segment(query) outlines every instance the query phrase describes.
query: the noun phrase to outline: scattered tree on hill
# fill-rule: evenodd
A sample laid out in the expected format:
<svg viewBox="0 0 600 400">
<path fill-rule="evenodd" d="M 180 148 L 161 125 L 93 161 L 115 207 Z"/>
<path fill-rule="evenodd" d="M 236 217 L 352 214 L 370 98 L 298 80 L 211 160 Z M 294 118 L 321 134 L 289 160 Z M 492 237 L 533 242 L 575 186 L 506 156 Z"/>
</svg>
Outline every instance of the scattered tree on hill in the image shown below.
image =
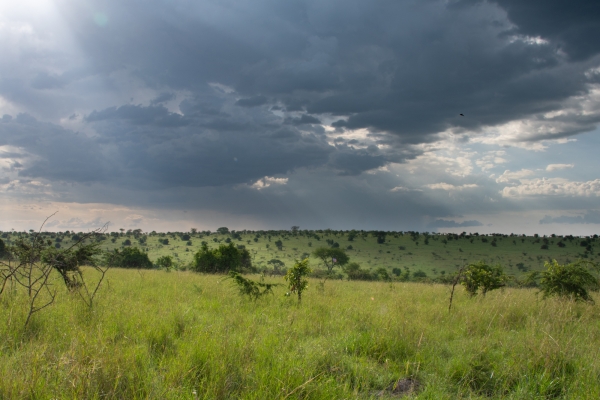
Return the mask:
<svg viewBox="0 0 600 400">
<path fill-rule="evenodd" d="M 336 265 L 342 267 L 348 263 L 349 258 L 345 251 L 339 248 L 333 248 L 321 247 L 314 250 L 313 255 L 315 257 L 321 259 L 321 260 L 327 269 L 328 273 L 331 273 L 333 269 Z"/>
<path fill-rule="evenodd" d="M 229 229 L 226 227 L 221 227 L 217 229 L 217 233 L 223 235 L 225 235 L 229 233 Z"/>
</svg>

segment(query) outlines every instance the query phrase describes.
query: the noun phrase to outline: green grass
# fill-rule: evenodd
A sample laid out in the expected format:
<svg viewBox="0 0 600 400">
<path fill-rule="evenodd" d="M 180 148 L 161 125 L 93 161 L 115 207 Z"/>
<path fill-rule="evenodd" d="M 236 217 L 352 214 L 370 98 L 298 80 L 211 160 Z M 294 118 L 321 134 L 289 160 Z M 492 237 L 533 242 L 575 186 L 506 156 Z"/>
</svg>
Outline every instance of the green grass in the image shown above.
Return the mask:
<svg viewBox="0 0 600 400">
<path fill-rule="evenodd" d="M 542 302 L 534 290 L 506 289 L 489 293 L 485 298 L 470 299 L 458 287 L 452 312 L 448 313 L 448 286 L 411 283 L 327 281 L 322 291 L 313 279 L 299 308 L 294 298 L 284 296 L 285 287 L 276 287 L 273 295 L 252 303 L 239 296 L 231 280 L 224 280 L 224 276 L 201 275 L 190 272 L 142 271 L 111 269 L 92 311 L 56 283 L 59 294 L 55 304 L 35 315 L 30 325 L 23 330 L 25 293 L 3 293 L 0 303 L 0 399 L 101 399 L 194 399 L 193 391 L 202 399 L 313 399 L 380 398 L 375 395 L 400 378 L 415 377 L 422 385 L 418 399 L 494 398 L 521 399 L 580 399 L 600 398 L 600 316 L 597 306 L 550 299 Z M 281 277 L 267 280 L 284 283 Z"/>
</svg>

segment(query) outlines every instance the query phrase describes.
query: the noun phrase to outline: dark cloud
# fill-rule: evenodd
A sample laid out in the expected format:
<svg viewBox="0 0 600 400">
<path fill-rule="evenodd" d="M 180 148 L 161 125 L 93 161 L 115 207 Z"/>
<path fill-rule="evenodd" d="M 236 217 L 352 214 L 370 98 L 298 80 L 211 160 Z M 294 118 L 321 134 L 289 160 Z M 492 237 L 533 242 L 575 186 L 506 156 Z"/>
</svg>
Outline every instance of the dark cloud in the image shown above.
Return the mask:
<svg viewBox="0 0 600 400">
<path fill-rule="evenodd" d="M 547 215 L 538 222 L 541 224 L 600 224 L 600 211 L 594 210 L 590 210 L 582 216 L 566 216 L 552 217 Z"/>
<path fill-rule="evenodd" d="M 0 145 L 10 145 L 22 149 L 23 153 L 19 154 L 19 158 L 28 160 L 19 163 L 19 176 L 30 178 L 45 178 L 49 180 L 86 183 L 107 180 L 114 171 L 112 167 L 100 153 L 99 149 L 94 142 L 84 135 L 73 132 L 53 124 L 41 122 L 26 114 L 20 114 L 15 118 L 0 125 Z"/>
<path fill-rule="evenodd" d="M 239 99 L 235 104 L 239 106 L 246 107 L 254 107 L 266 104 L 269 100 L 264 96 L 258 95 L 260 96 L 250 97 L 252 98 Z"/>
<path fill-rule="evenodd" d="M 471 227 L 484 226 L 481 222 L 474 220 L 464 221 L 459 223 L 453 220 L 438 219 L 428 225 L 431 228 L 452 228 Z"/>
<path fill-rule="evenodd" d="M 300 118 L 296 118 L 290 117 L 286 118 L 285 121 L 286 124 L 298 125 L 311 124 L 320 124 L 321 122 L 318 118 L 309 115 L 303 114 Z"/>
<path fill-rule="evenodd" d="M 169 112 L 163 105 L 145 107 L 138 105 L 125 105 L 120 107 L 113 107 L 100 111 L 94 111 L 86 117 L 86 122 L 96 122 L 104 120 L 122 120 L 137 125 L 150 125 L 164 127 L 177 127 L 186 125 L 190 122 L 178 114 Z"/>
<path fill-rule="evenodd" d="M 160 94 L 149 103 L 152 105 L 156 105 L 167 102 L 176 98 L 174 93 L 165 92 Z"/>
<path fill-rule="evenodd" d="M 552 40 L 557 48 L 563 49 L 573 60 L 583 60 L 600 53 L 600 41 L 592 39 L 600 36 L 600 5 L 597 1 L 583 0 L 566 1 L 562 0 L 551 0 L 542 2 L 511 0 L 493 0 L 506 11 L 510 20 L 517 25 L 518 31 L 531 36 L 539 36 Z M 467 4 L 475 1 L 467 0 Z"/>
<path fill-rule="evenodd" d="M 284 104 L 287 111 L 307 111 L 312 115 L 329 114 L 347 117 L 347 122 L 336 122 L 334 126 L 353 129 L 366 128 L 402 136 L 410 143 L 428 142 L 430 136 L 451 127 L 475 129 L 557 109 L 565 99 L 588 91 L 583 73 L 589 65 L 567 62 L 557 53 L 553 35 L 548 43 L 532 43 L 516 34 L 515 22 L 525 33 L 550 30 L 552 22 L 567 18 L 555 31 L 570 32 L 577 26 L 595 29 L 597 6 L 572 7 L 580 11 L 570 11 L 557 2 L 533 6 L 515 1 L 481 2 L 462 2 L 462 7 L 441 0 L 418 3 L 379 1 L 365 3 L 359 0 L 318 2 L 306 0 L 275 5 L 268 1 L 256 1 L 251 11 L 234 2 L 223 14 L 218 4 L 197 5 L 182 3 L 176 8 L 159 2 L 142 9 L 132 4 L 114 1 L 101 2 L 109 23 L 100 29 L 91 19 L 81 19 L 82 11 L 70 5 L 63 13 L 96 72 L 105 73 L 122 69 L 123 64 L 135 66 L 136 75 L 150 86 L 196 91 L 210 81 L 228 85 L 244 96 L 237 104 L 246 108 L 266 104 L 267 99 Z M 577 43 L 585 54 L 592 55 L 583 47 L 596 48 L 595 35 L 579 36 L 568 43 Z M 459 118 L 464 112 L 469 118 Z"/>
</svg>

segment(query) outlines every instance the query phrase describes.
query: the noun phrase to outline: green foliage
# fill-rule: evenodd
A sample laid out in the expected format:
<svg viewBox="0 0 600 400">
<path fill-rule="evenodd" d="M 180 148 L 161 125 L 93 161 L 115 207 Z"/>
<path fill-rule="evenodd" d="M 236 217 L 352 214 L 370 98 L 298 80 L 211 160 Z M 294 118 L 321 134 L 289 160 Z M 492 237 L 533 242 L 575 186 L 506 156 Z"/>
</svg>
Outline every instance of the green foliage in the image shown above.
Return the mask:
<svg viewBox="0 0 600 400">
<path fill-rule="evenodd" d="M 6 247 L 5 243 L 1 238 L 0 241 L 0 258 L 3 258 L 6 252 Z"/>
<path fill-rule="evenodd" d="M 207 244 L 203 244 L 200 250 L 194 255 L 194 270 L 198 272 L 211 273 L 227 273 L 230 271 L 235 271 L 240 272 L 244 270 L 253 270 L 250 254 L 246 249 L 239 249 L 234 246 L 232 242 L 226 245 L 222 243 L 217 249 L 209 249 Z"/>
<path fill-rule="evenodd" d="M 319 247 L 312 252 L 313 256 L 320 259 L 326 267 L 329 273 L 331 273 L 334 267 L 338 265 L 342 267 L 349 262 L 349 257 L 343 249 L 337 248 Z"/>
<path fill-rule="evenodd" d="M 116 249 L 112 252 L 105 253 L 105 262 L 109 267 L 148 269 L 154 267 L 147 254 L 136 247 L 128 247 L 120 251 Z"/>
<path fill-rule="evenodd" d="M 229 271 L 229 277 L 235 282 L 238 287 L 239 291 L 242 296 L 248 296 L 251 300 L 255 301 L 266 294 L 273 294 L 272 288 L 279 285 L 271 283 L 256 282 L 247 278 L 245 278 L 236 271 Z"/>
<path fill-rule="evenodd" d="M 471 296 L 476 296 L 481 288 L 481 293 L 485 296 L 486 293 L 504 286 L 507 278 L 502 269 L 499 265 L 494 266 L 490 266 L 481 261 L 477 263 L 471 264 L 464 270 L 461 282 L 468 294 Z"/>
<path fill-rule="evenodd" d="M 155 263 L 157 267 L 162 269 L 169 270 L 174 266 L 173 258 L 169 255 L 165 255 L 167 256 L 162 256 L 157 259 Z"/>
<path fill-rule="evenodd" d="M 90 266 L 97 266 L 96 256 L 102 253 L 99 247 L 99 242 L 86 244 L 80 243 L 78 246 L 63 250 L 58 249 L 49 245 L 41 251 L 40 256 L 42 262 L 53 267 L 61 276 L 67 288 L 72 289 L 79 287 L 82 283 L 82 279 L 80 267 L 85 265 Z"/>
<path fill-rule="evenodd" d="M 221 227 L 217 229 L 217 233 L 223 235 L 227 234 L 229 233 L 229 229 L 226 227 Z"/>
<path fill-rule="evenodd" d="M 308 287 L 308 280 L 305 278 L 310 274 L 311 270 L 308 264 L 309 261 L 307 257 L 306 259 L 295 263 L 295 265 L 290 269 L 288 271 L 284 278 L 288 282 L 289 286 L 289 293 L 297 293 L 298 297 L 298 302 L 301 302 L 301 298 L 302 294 Z"/>
<path fill-rule="evenodd" d="M 598 269 L 597 265 L 588 261 L 580 261 L 573 263 L 562 265 L 555 260 L 551 262 L 545 262 L 546 270 L 541 272 L 534 272 L 529 275 L 528 281 L 540 279 L 539 284 L 540 290 L 544 298 L 552 296 L 557 296 L 572 299 L 576 301 L 581 301 L 594 302 L 588 291 L 597 291 L 600 287 L 598 278 L 591 273 L 590 269 Z"/>
</svg>

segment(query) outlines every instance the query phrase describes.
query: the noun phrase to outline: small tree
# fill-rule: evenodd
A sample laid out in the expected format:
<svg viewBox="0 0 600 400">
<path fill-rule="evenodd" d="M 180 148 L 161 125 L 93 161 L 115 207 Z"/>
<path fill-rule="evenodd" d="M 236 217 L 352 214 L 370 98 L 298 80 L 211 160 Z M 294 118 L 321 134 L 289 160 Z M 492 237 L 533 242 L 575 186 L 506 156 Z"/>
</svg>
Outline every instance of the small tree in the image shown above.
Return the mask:
<svg viewBox="0 0 600 400">
<path fill-rule="evenodd" d="M 313 251 L 313 256 L 320 259 L 326 267 L 329 275 L 331 274 L 333 269 L 336 265 L 342 267 L 349 262 L 349 257 L 343 249 L 337 248 L 320 247 Z"/>
<path fill-rule="evenodd" d="M 155 263 L 158 268 L 160 268 L 164 269 L 168 271 L 169 270 L 173 267 L 173 258 L 169 255 L 165 256 L 162 256 L 157 259 Z"/>
<path fill-rule="evenodd" d="M 468 265 L 465 269 L 462 276 L 461 283 L 465 288 L 470 297 L 476 296 L 480 288 L 483 296 L 489 291 L 497 289 L 504 286 L 507 278 L 502 269 L 499 265 L 494 266 L 490 266 L 481 261 L 477 263 Z"/>
<path fill-rule="evenodd" d="M 551 296 L 559 296 L 565 298 L 570 298 L 576 301 L 583 301 L 594 302 L 588 291 L 594 291 L 600 289 L 600 284 L 597 277 L 589 271 L 592 269 L 598 269 L 597 265 L 591 262 L 582 260 L 577 262 L 564 265 L 560 265 L 555 259 L 551 262 L 545 262 L 546 271 L 538 272 L 534 272 L 529 275 L 528 281 L 535 281 L 538 277 L 541 278 L 539 284 L 540 290 L 544 298 Z"/>
<path fill-rule="evenodd" d="M 308 265 L 309 260 L 306 258 L 303 260 L 298 262 L 290 269 L 288 271 L 284 278 L 289 284 L 289 293 L 297 293 L 298 297 L 298 303 L 302 302 L 301 301 L 302 292 L 308 288 L 308 280 L 304 278 L 311 272 L 311 268 Z"/>
</svg>

